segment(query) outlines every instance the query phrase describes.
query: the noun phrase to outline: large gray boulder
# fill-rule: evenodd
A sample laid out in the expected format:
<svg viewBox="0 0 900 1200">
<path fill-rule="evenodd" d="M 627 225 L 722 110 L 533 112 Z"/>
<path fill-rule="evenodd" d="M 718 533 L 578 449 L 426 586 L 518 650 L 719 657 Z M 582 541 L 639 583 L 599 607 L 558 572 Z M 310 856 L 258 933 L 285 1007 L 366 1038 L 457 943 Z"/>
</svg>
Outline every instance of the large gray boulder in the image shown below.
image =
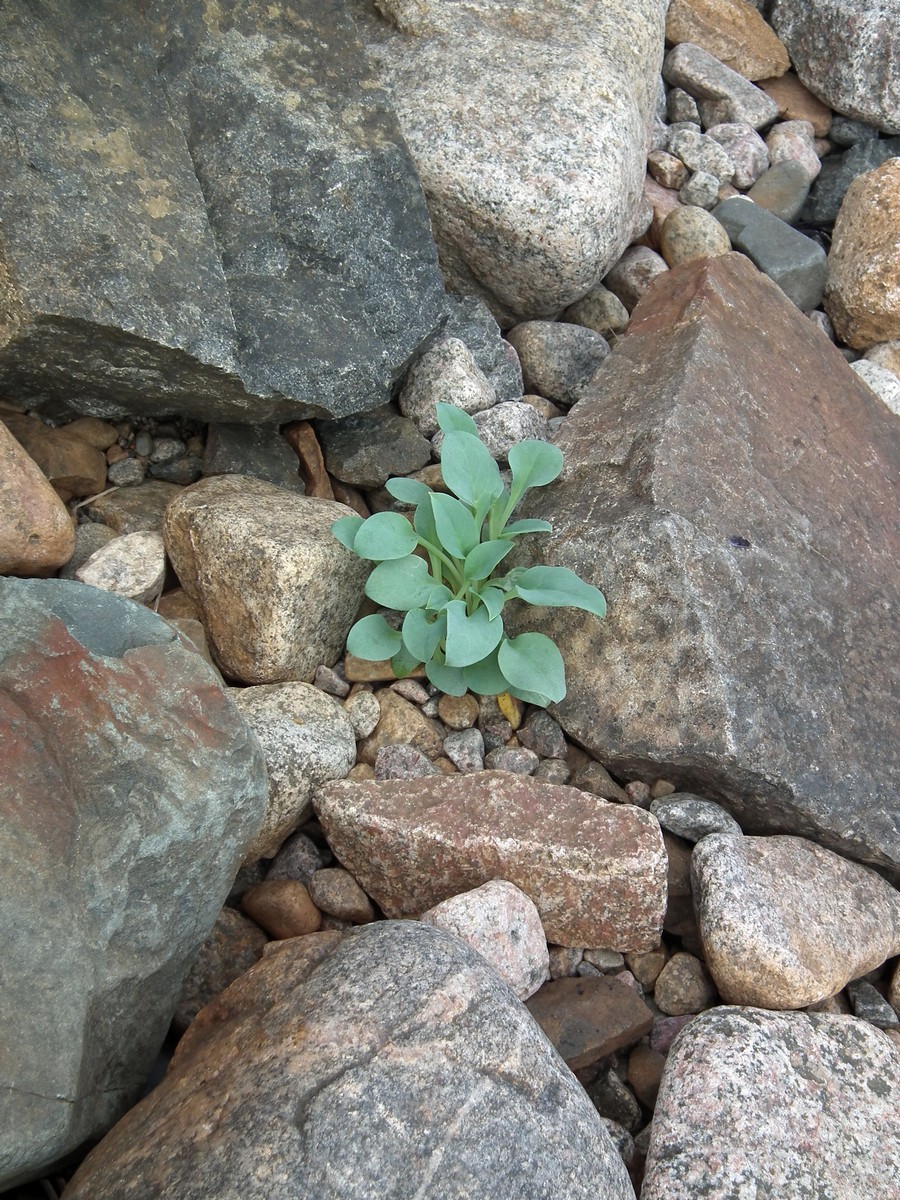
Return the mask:
<svg viewBox="0 0 900 1200">
<path fill-rule="evenodd" d="M 0 306 L 0 384 L 52 415 L 70 409 L 102 415 L 179 412 L 224 422 L 282 422 L 305 415 L 341 416 L 382 405 L 421 341 L 438 326 L 444 311 L 443 289 L 422 192 L 387 96 L 375 82 L 343 0 L 296 0 L 271 6 L 251 0 L 222 0 L 212 17 L 202 0 L 164 0 L 138 7 L 97 0 L 81 7 L 77 22 L 62 0 L 13 6 L 5 12 L 0 69 L 6 87 L 0 119 L 0 214 L 4 237 L 2 269 L 7 282 Z"/>
<path fill-rule="evenodd" d="M 259 743 L 201 656 L 182 642 L 166 622 L 135 603 L 74 581 L 1 579 L 0 589 L 0 741 L 5 765 L 0 780 L 0 1028 L 0 1190 L 45 1173 L 57 1159 L 107 1130 L 138 1098 L 169 1025 L 183 978 L 213 924 L 265 808 L 266 774 Z"/>
<path fill-rule="evenodd" d="M 259 963 L 197 1016 L 180 1045 L 165 1080 L 90 1154 L 66 1190 L 66 1200 L 135 1200 L 164 1195 L 184 1200 L 370 1200 L 494 1200 L 498 1197 L 537 1200 L 559 1195 L 575 1200 L 634 1200 L 631 1184 L 608 1133 L 589 1098 L 510 988 L 474 950 L 447 932 L 419 923 L 379 922 L 352 933 L 328 954 L 330 933 L 295 939 Z"/>
<path fill-rule="evenodd" d="M 425 190 L 445 276 L 452 290 L 482 297 L 505 327 L 517 319 L 553 316 L 597 285 L 630 242 L 639 208 L 664 44 L 665 0 L 606 0 L 604 4 L 573 3 L 569 0 L 470 0 L 464 5 L 425 0 L 358 0 L 357 7 L 371 17 L 363 26 L 371 54 L 390 93 Z"/>
<path fill-rule="evenodd" d="M 552 520 L 554 535 L 535 539 L 525 553 L 572 568 L 605 591 L 610 609 L 606 622 L 570 609 L 526 609 L 518 627 L 540 629 L 556 638 L 566 663 L 570 691 L 556 714 L 566 730 L 611 770 L 627 778 L 670 779 L 681 789 L 722 801 L 748 833 L 795 833 L 900 876 L 897 679 L 898 537 L 892 483 L 900 463 L 897 420 L 799 310 L 741 254 L 683 264 L 655 280 L 586 398 L 573 408 L 557 440 L 566 462 L 560 481 L 534 494 L 526 515 Z"/>
</svg>

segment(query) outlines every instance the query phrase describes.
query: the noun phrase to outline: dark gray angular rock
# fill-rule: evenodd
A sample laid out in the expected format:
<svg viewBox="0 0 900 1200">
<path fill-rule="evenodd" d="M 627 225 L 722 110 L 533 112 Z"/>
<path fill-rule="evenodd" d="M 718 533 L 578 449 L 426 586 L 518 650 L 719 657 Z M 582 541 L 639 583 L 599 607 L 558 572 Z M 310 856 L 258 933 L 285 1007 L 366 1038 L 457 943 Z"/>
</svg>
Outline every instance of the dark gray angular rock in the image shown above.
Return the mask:
<svg viewBox="0 0 900 1200">
<path fill-rule="evenodd" d="M 558 1195 L 577 1200 L 633 1200 L 631 1184 L 602 1121 L 582 1088 L 509 987 L 473 949 L 443 930 L 418 922 L 383 921 L 350 933 L 318 963 L 302 946 L 286 945 L 260 962 L 199 1016 L 181 1042 L 165 1079 L 88 1157 L 67 1189 L 68 1200 L 122 1200 L 168 1195 L 184 1200 L 304 1200 L 370 1200 L 377 1195 L 399 1200 L 494 1200 L 498 1197 L 537 1200 Z"/>
<path fill-rule="evenodd" d="M 431 447 L 411 419 L 401 416 L 388 407 L 332 422 L 316 422 L 316 428 L 328 471 L 341 481 L 365 489 L 381 488 L 389 477 L 411 474 L 431 461 Z"/>
<path fill-rule="evenodd" d="M 854 980 L 847 985 L 847 991 L 854 1014 L 858 1018 L 862 1019 L 879 1028 L 885 1029 L 900 1027 L 900 1017 L 892 1006 L 871 983 L 865 980 Z"/>
<path fill-rule="evenodd" d="M 0 579 L 0 730 L 5 766 L 0 783 L 0 940 L 3 968 L 0 990 L 3 1088 L 0 1092 L 0 1188 L 42 1175 L 61 1156 L 103 1133 L 137 1100 L 167 1030 L 186 971 L 211 929 L 244 853 L 260 823 L 266 798 L 266 772 L 259 744 L 201 656 L 181 642 L 172 627 L 147 609 L 104 591 L 68 580 L 16 580 Z"/>
<path fill-rule="evenodd" d="M 878 129 L 866 123 L 835 114 L 833 118 L 827 135 L 830 142 L 843 147 L 848 147 L 861 142 L 872 140 L 878 138 Z"/>
<path fill-rule="evenodd" d="M 744 252 L 758 268 L 771 278 L 803 312 L 815 309 L 821 304 L 827 275 L 827 255 L 819 244 L 793 228 L 770 211 L 742 196 L 734 196 L 715 207 L 712 214 L 725 228 L 735 249 Z"/>
<path fill-rule="evenodd" d="M 445 301 L 423 195 L 389 101 L 375 82 L 343 0 L 300 0 L 268 7 L 254 0 L 223 0 L 213 21 L 201 0 L 128 7 L 97 0 L 73 23 L 69 4 L 50 0 L 41 6 L 15 6 L 6 16 L 0 67 L 7 89 L 0 119 L 0 209 L 4 231 L 0 383 L 50 415 L 75 410 L 104 416 L 179 411 L 207 420 L 253 423 L 316 415 L 344 415 L 382 405 L 419 345 L 438 325 Z"/>
<path fill-rule="evenodd" d="M 856 177 L 880 166 L 890 158 L 900 156 L 900 137 L 858 142 L 842 155 L 831 155 L 822 160 L 822 169 L 801 212 L 802 221 L 818 226 L 831 226 L 835 221 L 848 188 Z"/>
<path fill-rule="evenodd" d="M 209 426 L 203 459 L 203 476 L 235 474 L 254 477 L 291 491 L 305 493 L 305 486 L 299 474 L 299 461 L 297 455 L 275 425 L 258 425 L 252 426 L 214 423 Z"/>
<path fill-rule="evenodd" d="M 493 388 L 499 402 L 517 400 L 523 395 L 522 371 L 517 354 L 510 344 L 501 337 L 500 328 L 487 306 L 480 298 L 472 296 L 459 297 L 451 294 L 447 298 L 447 319 L 442 335 L 461 339 L 468 347 L 477 365 Z"/>
<path fill-rule="evenodd" d="M 568 735 L 621 778 L 670 779 L 678 788 L 721 800 L 747 833 L 798 833 L 849 857 L 886 867 L 900 880 L 897 666 L 885 647 L 896 645 L 898 540 L 891 483 L 900 462 L 897 421 L 814 326 L 744 256 L 732 254 L 678 266 L 655 281 L 586 398 L 570 412 L 557 440 L 566 464 L 559 480 L 532 493 L 522 515 L 550 519 L 555 533 L 522 546 L 521 563 L 539 559 L 571 568 L 605 592 L 609 606 L 606 622 L 571 609 L 529 610 L 509 632 L 534 628 L 550 635 L 562 649 L 568 677 L 568 697 L 552 710 Z"/>
</svg>

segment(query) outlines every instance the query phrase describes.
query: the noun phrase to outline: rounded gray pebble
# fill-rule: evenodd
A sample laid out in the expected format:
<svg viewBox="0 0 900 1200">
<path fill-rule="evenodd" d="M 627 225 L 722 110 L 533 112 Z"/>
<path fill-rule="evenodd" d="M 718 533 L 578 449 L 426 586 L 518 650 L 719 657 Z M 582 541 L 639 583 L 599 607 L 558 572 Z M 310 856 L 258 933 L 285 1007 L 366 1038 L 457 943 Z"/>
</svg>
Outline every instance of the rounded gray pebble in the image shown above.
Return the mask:
<svg viewBox="0 0 900 1200">
<path fill-rule="evenodd" d="M 479 730 L 474 728 L 451 732 L 443 741 L 444 754 L 457 768 L 460 773 L 468 774 L 484 770 L 484 757 L 485 751 L 484 740 Z"/>
<path fill-rule="evenodd" d="M 485 757 L 485 768 L 501 770 L 524 775 L 532 775 L 537 768 L 540 761 L 538 755 L 526 748 L 508 747 L 500 747 L 489 752 Z"/>
<path fill-rule="evenodd" d="M 691 793 L 673 793 L 668 796 L 654 800 L 650 803 L 650 811 L 664 829 L 693 843 L 712 833 L 725 833 L 742 834 L 742 829 L 734 817 L 718 804 Z"/>
</svg>

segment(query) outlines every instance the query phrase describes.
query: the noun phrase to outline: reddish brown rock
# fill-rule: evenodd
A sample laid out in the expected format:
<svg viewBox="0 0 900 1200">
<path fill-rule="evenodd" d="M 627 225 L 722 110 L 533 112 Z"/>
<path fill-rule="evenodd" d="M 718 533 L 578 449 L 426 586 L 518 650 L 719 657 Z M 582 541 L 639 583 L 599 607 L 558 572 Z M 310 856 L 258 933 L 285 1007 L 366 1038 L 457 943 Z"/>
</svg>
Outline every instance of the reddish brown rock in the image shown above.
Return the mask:
<svg viewBox="0 0 900 1200">
<path fill-rule="evenodd" d="M 293 422 L 283 429 L 283 435 L 297 454 L 299 461 L 299 470 L 304 482 L 306 495 L 332 500 L 336 498 L 325 466 L 321 448 L 312 425 L 308 422 Z"/>
<path fill-rule="evenodd" d="M 236 910 L 228 907 L 222 909 L 211 932 L 202 946 L 185 979 L 173 1018 L 173 1024 L 178 1031 L 185 1031 L 200 1010 L 255 964 L 261 957 L 268 942 L 267 936 L 259 926 Z"/>
<path fill-rule="evenodd" d="M 107 461 L 104 452 L 66 427 L 50 427 L 33 417 L 10 415 L 4 416 L 4 422 L 16 439 L 20 442 L 64 499 L 93 495 L 103 491 L 106 486 Z"/>
<path fill-rule="evenodd" d="M 616 978 L 605 976 L 563 977 L 546 983 L 525 1004 L 572 1071 L 587 1066 L 623 1047 L 631 1045 L 652 1029 L 653 1014 L 634 989 Z"/>
<path fill-rule="evenodd" d="M 524 512 L 553 522 L 553 538 L 533 539 L 522 555 L 570 567 L 605 592 L 609 607 L 606 621 L 569 609 L 530 609 L 527 624 L 555 638 L 566 660 L 568 695 L 554 712 L 564 729 L 616 775 L 653 780 L 663 775 L 678 787 L 721 800 L 747 832 L 803 832 L 832 849 L 900 872 L 900 826 L 897 821 L 897 657 L 884 651 L 897 643 L 899 531 L 892 481 L 900 464 L 900 434 L 896 420 L 810 322 L 743 255 L 731 254 L 678 266 L 655 281 L 586 397 L 572 409 L 557 439 L 566 464 L 559 481 L 534 493 Z"/>
<path fill-rule="evenodd" d="M 68 561 L 74 551 L 75 539 L 74 526 L 67 510 L 37 465 L 0 421 L 0 560 L 0 574 L 28 576 L 47 575 Z"/>
<path fill-rule="evenodd" d="M 614 805 L 576 789 L 500 772 L 486 772 L 475 775 L 378 782 L 355 779 L 327 784 L 313 802 L 333 852 L 389 917 L 416 916 L 443 900 L 497 878 L 511 881 L 531 898 L 539 910 L 547 939 L 561 945 L 629 950 L 651 949 L 657 945 L 665 906 L 666 858 L 658 822 L 651 815 L 629 805 Z"/>
<path fill-rule="evenodd" d="M 314 904 L 306 887 L 296 879 L 265 880 L 248 889 L 241 898 L 242 909 L 275 939 L 293 938 L 317 932 L 321 926 L 322 916 Z"/>
<path fill-rule="evenodd" d="M 750 80 L 782 75 L 791 66 L 786 48 L 754 5 L 746 0 L 672 0 L 666 15 L 666 40 L 673 44 L 688 42 L 700 46 L 733 70 Z"/>
<path fill-rule="evenodd" d="M 832 110 L 809 91 L 794 73 L 788 72 L 778 77 L 768 78 L 757 81 L 757 86 L 763 90 L 775 101 L 779 108 L 779 116 L 784 120 L 806 120 L 812 124 L 816 136 L 820 138 L 827 137 L 832 121 Z"/>
</svg>

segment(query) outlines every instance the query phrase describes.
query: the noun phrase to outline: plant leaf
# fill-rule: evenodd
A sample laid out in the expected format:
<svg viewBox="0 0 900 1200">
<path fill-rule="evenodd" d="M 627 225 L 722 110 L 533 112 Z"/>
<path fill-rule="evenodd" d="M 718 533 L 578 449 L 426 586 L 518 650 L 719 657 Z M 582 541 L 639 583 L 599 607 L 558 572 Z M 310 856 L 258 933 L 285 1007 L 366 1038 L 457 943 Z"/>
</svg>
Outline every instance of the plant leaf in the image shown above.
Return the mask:
<svg viewBox="0 0 900 1200">
<path fill-rule="evenodd" d="M 423 606 L 435 585 L 426 563 L 416 555 L 409 555 L 405 558 L 387 561 L 378 564 L 368 577 L 364 593 L 377 603 L 391 609 L 403 611 Z"/>
<path fill-rule="evenodd" d="M 441 584 L 433 588 L 426 601 L 425 607 L 428 611 L 435 612 L 440 611 L 447 603 L 453 599 L 453 593 L 445 585 Z"/>
<path fill-rule="evenodd" d="M 471 416 L 459 407 L 438 401 L 435 406 L 436 419 L 440 428 L 445 434 L 455 431 L 459 431 L 478 436 L 477 426 Z"/>
<path fill-rule="evenodd" d="M 494 540 L 481 543 L 473 548 L 465 558 L 464 569 L 466 578 L 470 580 L 482 580 L 487 579 L 499 563 L 512 550 L 512 543 L 508 540 Z"/>
<path fill-rule="evenodd" d="M 552 526 L 550 522 L 539 519 L 524 519 L 513 522 L 506 526 L 500 535 L 502 537 L 507 537 L 536 532 L 552 532 Z"/>
<path fill-rule="evenodd" d="M 397 499 L 404 503 L 417 505 L 427 498 L 431 493 L 431 489 L 425 484 L 419 481 L 402 477 L 397 477 L 386 480 L 385 489 Z"/>
<path fill-rule="evenodd" d="M 436 529 L 429 496 L 425 503 L 420 503 L 415 510 L 413 524 L 415 532 L 423 539 L 437 545 L 439 540 Z"/>
<path fill-rule="evenodd" d="M 499 496 L 504 488 L 497 464 L 479 438 L 473 434 L 460 431 L 451 431 L 446 434 L 441 445 L 441 472 L 444 484 L 461 500 L 475 509 L 486 498 Z"/>
<path fill-rule="evenodd" d="M 560 702 L 566 694 L 564 666 L 560 651 L 550 638 L 540 633 L 529 632 L 503 642 L 498 651 L 498 665 L 513 689 L 521 689 L 543 698 L 538 703 Z"/>
<path fill-rule="evenodd" d="M 515 581 L 515 592 L 523 600 L 534 605 L 557 607 L 569 606 L 580 608 L 601 617 L 606 615 L 606 600 L 600 590 L 580 579 L 576 573 L 563 567 L 536 566 L 523 571 Z"/>
<path fill-rule="evenodd" d="M 551 443 L 532 439 L 527 439 L 513 445 L 510 449 L 507 458 L 512 474 L 511 494 L 518 500 L 528 488 L 546 485 L 559 476 L 563 463 L 563 455 L 559 448 Z"/>
<path fill-rule="evenodd" d="M 496 650 L 480 661 L 463 669 L 463 677 L 469 690 L 481 695 L 497 695 L 507 690 L 509 684 L 499 667 L 497 659 L 498 651 Z"/>
<path fill-rule="evenodd" d="M 350 630 L 347 639 L 347 651 L 356 657 L 370 661 L 380 661 L 391 658 L 403 644 L 400 633 L 389 626 L 382 615 L 374 614 L 357 621 Z"/>
<path fill-rule="evenodd" d="M 433 621 L 429 621 L 424 610 L 419 607 L 408 611 L 403 621 L 402 634 L 404 645 L 416 658 L 416 662 L 427 662 L 431 660 L 437 647 L 446 632 L 446 617 L 443 612 Z"/>
<path fill-rule="evenodd" d="M 441 691 L 451 696 L 463 696 L 467 690 L 461 669 L 448 666 L 433 660 L 424 664 L 427 678 Z"/>
<path fill-rule="evenodd" d="M 401 644 L 400 648 L 391 658 L 391 665 L 395 675 L 399 679 L 404 678 L 411 674 L 416 667 L 420 665 L 420 660 L 416 658 L 409 652 L 406 646 Z"/>
<path fill-rule="evenodd" d="M 501 612 L 507 598 L 503 591 L 498 588 L 489 586 L 481 589 L 481 592 L 476 593 L 487 610 L 491 619 L 496 618 Z"/>
<path fill-rule="evenodd" d="M 486 608 L 480 605 L 472 615 L 468 616 L 464 601 L 453 601 L 446 606 L 446 621 L 445 660 L 448 666 L 465 667 L 481 660 L 494 650 L 504 635 L 502 618 L 498 617 L 492 620 Z"/>
<path fill-rule="evenodd" d="M 364 522 L 362 517 L 354 516 L 348 516 L 339 519 L 331 525 L 332 535 L 347 549 L 353 551 L 356 534 Z"/>
<path fill-rule="evenodd" d="M 416 534 L 406 517 L 399 513 L 386 511 L 374 514 L 365 520 L 357 531 L 353 547 L 354 552 L 361 557 L 378 562 L 403 558 L 408 555 L 416 548 L 417 542 Z"/>
<path fill-rule="evenodd" d="M 445 552 L 458 559 L 465 559 L 468 553 L 479 543 L 479 533 L 472 515 L 465 505 L 453 497 L 442 493 L 432 493 L 430 499 L 439 543 Z"/>
</svg>

